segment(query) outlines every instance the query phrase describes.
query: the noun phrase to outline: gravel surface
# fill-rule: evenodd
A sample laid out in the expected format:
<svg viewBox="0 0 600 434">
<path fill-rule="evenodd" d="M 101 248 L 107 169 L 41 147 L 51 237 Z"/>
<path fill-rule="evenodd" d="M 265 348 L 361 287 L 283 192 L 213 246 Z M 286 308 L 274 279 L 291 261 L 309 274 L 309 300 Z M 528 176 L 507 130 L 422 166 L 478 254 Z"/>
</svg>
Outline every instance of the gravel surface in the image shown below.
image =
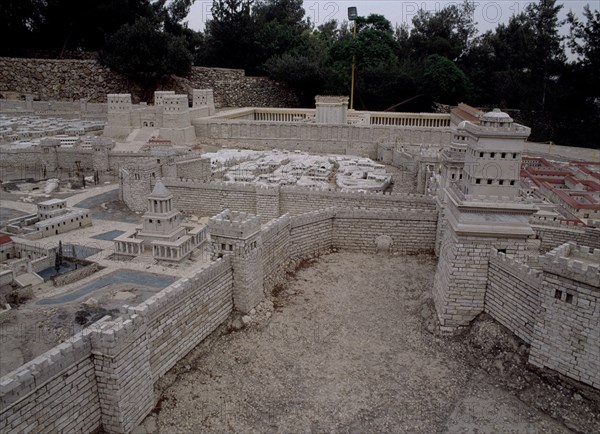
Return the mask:
<svg viewBox="0 0 600 434">
<path fill-rule="evenodd" d="M 249 317 L 233 318 L 183 359 L 157 384 L 156 407 L 135 433 L 257 432 L 295 433 L 300 432 L 419 432 L 426 433 L 449 432 L 532 433 L 599 432 L 599 394 L 579 385 L 570 385 L 547 373 L 529 370 L 525 364 L 528 348 L 488 317 L 482 315 L 467 334 L 457 337 L 437 336 L 431 289 L 436 263 L 433 257 L 392 257 L 344 253 L 335 253 L 314 261 L 292 275 L 288 284 L 269 301 L 262 303 Z"/>
</svg>

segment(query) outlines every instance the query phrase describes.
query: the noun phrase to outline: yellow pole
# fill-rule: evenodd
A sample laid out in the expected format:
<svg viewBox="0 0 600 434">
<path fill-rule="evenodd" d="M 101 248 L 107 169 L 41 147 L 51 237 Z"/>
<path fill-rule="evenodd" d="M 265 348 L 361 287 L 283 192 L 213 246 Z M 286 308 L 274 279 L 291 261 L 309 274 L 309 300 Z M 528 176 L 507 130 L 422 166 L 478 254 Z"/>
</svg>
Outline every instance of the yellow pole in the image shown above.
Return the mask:
<svg viewBox="0 0 600 434">
<path fill-rule="evenodd" d="M 351 92 L 350 107 L 351 111 L 353 109 L 354 95 L 355 72 L 355 54 L 353 54 L 352 61 L 352 69 L 351 88 Z M 356 35 L 356 27 L 357 29 L 356 23 L 356 19 L 352 22 L 354 23 L 353 34 L 353 41 Z"/>
</svg>

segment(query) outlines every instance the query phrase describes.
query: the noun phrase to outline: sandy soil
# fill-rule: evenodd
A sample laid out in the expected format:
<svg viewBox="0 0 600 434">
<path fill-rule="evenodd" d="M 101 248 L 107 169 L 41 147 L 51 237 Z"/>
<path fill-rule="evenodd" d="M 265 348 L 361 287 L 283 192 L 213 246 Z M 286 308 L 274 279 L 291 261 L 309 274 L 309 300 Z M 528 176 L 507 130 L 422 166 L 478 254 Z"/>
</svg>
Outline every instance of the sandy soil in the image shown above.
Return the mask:
<svg viewBox="0 0 600 434">
<path fill-rule="evenodd" d="M 599 395 L 590 389 L 559 381 L 555 375 L 530 370 L 526 367 L 527 347 L 487 317 L 480 318 L 469 333 L 459 337 L 445 337 L 435 334 L 435 318 L 430 290 L 435 270 L 435 259 L 430 257 L 389 257 L 343 253 L 336 253 L 319 259 L 295 274 L 285 288 L 280 288 L 273 304 L 265 303 L 258 308 L 247 327 L 238 331 L 240 319 L 234 318 L 180 361 L 157 385 L 157 406 L 135 433 L 254 432 L 354 432 L 358 433 L 381 432 L 503 432 L 530 433 L 599 432 Z"/>
</svg>

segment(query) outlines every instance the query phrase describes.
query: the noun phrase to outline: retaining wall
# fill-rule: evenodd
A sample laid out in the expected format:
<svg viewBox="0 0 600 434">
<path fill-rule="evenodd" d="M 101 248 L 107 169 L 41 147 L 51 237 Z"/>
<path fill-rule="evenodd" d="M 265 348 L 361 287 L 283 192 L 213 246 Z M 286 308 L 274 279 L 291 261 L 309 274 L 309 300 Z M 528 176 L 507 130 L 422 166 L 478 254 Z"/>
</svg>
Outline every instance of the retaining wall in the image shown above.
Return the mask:
<svg viewBox="0 0 600 434">
<path fill-rule="evenodd" d="M 92 102 L 106 103 L 106 95 L 110 93 L 131 93 L 134 101 L 144 100 L 145 90 L 139 83 L 123 74 L 115 73 L 95 60 L 8 58 L 0 58 L 0 91 L 8 91 L 26 94 L 32 94 L 45 101 L 71 101 L 85 98 Z M 192 67 L 190 74 L 184 78 L 171 76 L 158 84 L 158 90 L 172 90 L 178 93 L 186 92 L 191 95 L 191 89 L 213 89 L 215 105 L 219 107 L 294 107 L 298 105 L 298 98 L 287 86 L 264 77 L 247 77 L 243 70 L 216 68 Z M 67 103 L 62 107 L 55 103 L 54 111 L 78 111 L 79 100 L 76 105 L 72 106 Z"/>
</svg>

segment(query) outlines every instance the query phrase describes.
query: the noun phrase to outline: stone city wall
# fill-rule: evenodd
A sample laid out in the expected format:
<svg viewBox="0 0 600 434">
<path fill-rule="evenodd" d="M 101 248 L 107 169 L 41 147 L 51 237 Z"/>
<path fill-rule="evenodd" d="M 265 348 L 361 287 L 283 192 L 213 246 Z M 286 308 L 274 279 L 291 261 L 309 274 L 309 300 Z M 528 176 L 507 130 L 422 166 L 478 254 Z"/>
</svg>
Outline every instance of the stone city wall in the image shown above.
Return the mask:
<svg viewBox="0 0 600 434">
<path fill-rule="evenodd" d="M 435 210 L 415 209 L 392 209 L 380 210 L 350 209 L 337 210 L 333 222 L 333 246 L 342 250 L 357 251 L 368 253 L 377 253 L 376 239 L 381 236 L 387 236 L 391 238 L 390 253 L 395 254 L 433 254 L 438 214 Z"/>
<path fill-rule="evenodd" d="M 535 321 L 538 316 L 541 302 L 539 293 L 542 280 L 541 271 L 532 269 L 510 258 L 503 253 L 499 253 L 496 249 L 492 249 L 489 263 L 487 287 L 485 298 L 485 312 L 489 313 L 494 319 L 509 329 L 516 335 L 529 344 L 533 343 Z"/>
<path fill-rule="evenodd" d="M 544 253 L 570 241 L 575 242 L 580 245 L 587 246 L 593 249 L 596 248 L 600 249 L 600 227 L 593 227 L 575 223 L 570 221 L 561 221 L 535 217 L 532 217 L 530 222 L 537 238 L 541 240 L 540 250 Z"/>
<path fill-rule="evenodd" d="M 132 93 L 134 103 L 144 99 L 145 91 L 139 83 L 125 75 L 113 72 L 95 60 L 6 58 L 0 58 L 0 92 L 7 91 L 34 95 L 44 101 L 71 101 L 85 98 L 94 103 L 106 103 L 106 95 L 110 93 Z M 243 70 L 194 67 L 187 78 L 174 77 L 164 80 L 158 84 L 159 90 L 170 90 L 191 95 L 193 89 L 213 88 L 215 104 L 218 107 L 244 107 L 248 106 L 267 107 L 294 107 L 298 105 L 298 97 L 286 86 L 264 77 L 246 77 Z M 65 111 L 80 111 L 78 101 L 74 105 L 56 106 L 51 108 L 51 112 Z M 45 108 L 36 106 L 36 111 Z M 0 112 L 4 108 L 0 104 Z"/>
<path fill-rule="evenodd" d="M 541 259 L 543 264 L 543 283 L 540 294 L 541 299 L 541 310 L 535 325 L 535 340 L 532 344 L 530 352 L 529 362 L 537 366 L 550 368 L 578 381 L 600 388 L 600 327 L 599 321 L 600 297 L 600 272 L 597 265 L 593 266 L 588 262 L 597 264 L 600 260 L 600 250 L 596 249 L 592 252 L 586 247 L 565 244 L 550 252 Z M 573 262 L 568 261 L 562 254 L 567 249 L 571 250 L 569 255 Z"/>
<path fill-rule="evenodd" d="M 226 319 L 232 309 L 232 281 L 231 262 L 226 258 L 206 265 L 193 276 L 175 282 L 140 305 L 126 309 L 125 316 L 112 321 L 107 317 L 72 337 L 67 341 L 27 363 L 0 379 L 0 429 L 3 433 L 40 432 L 90 432 L 100 429 L 112 433 L 131 432 L 154 406 L 153 383 Z"/>
<path fill-rule="evenodd" d="M 174 206 L 182 212 L 204 216 L 214 215 L 226 209 L 261 215 L 263 223 L 286 213 L 296 215 L 333 206 L 351 208 L 375 208 L 379 209 L 400 208 L 415 208 L 432 210 L 436 208 L 434 199 L 425 195 L 398 193 L 393 194 L 353 192 L 290 186 L 266 188 L 249 183 L 203 182 L 192 180 L 167 179 L 162 180 L 174 196 Z M 123 181 L 122 190 L 123 201 L 134 211 L 143 211 L 147 208 L 146 197 L 151 191 L 154 182 L 152 178 L 136 180 L 128 179 Z"/>
<path fill-rule="evenodd" d="M 291 231 L 290 222 L 290 218 L 287 214 L 281 217 L 273 220 L 263 226 L 261 230 L 261 234 L 263 246 L 262 255 L 262 264 L 264 276 L 263 283 L 265 293 L 269 294 L 276 286 L 284 284 L 288 268 L 289 254 L 288 250 L 291 244 L 290 235 Z"/>
<path fill-rule="evenodd" d="M 388 236 L 391 240 L 390 254 L 430 254 L 434 249 L 437 214 L 435 210 L 385 210 L 352 209 L 331 207 L 326 209 L 292 216 L 286 215 L 271 221 L 262 227 L 264 288 L 268 292 L 285 280 L 287 270 L 292 269 L 305 259 L 322 255 L 334 249 L 372 253 L 377 252 L 377 237 Z"/>
</svg>

